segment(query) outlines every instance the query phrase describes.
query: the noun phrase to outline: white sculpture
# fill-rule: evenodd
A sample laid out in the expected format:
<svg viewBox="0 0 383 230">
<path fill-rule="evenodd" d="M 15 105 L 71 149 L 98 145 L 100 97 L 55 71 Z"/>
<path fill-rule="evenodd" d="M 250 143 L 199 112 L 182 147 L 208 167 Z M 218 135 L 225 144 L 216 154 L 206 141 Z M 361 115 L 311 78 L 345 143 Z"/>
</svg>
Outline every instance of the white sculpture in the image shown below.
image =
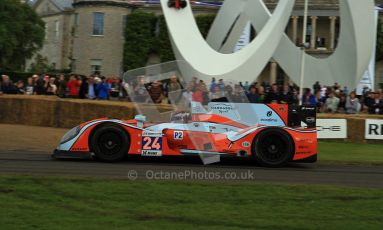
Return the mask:
<svg viewBox="0 0 383 230">
<path fill-rule="evenodd" d="M 224 79 L 237 79 L 241 81 L 254 81 L 271 59 L 275 59 L 294 82 L 299 82 L 301 55 L 300 48 L 294 45 L 284 32 L 291 15 L 295 1 L 291 0 L 280 1 L 272 15 L 261 0 L 226 0 L 219 12 L 213 24 L 206 41 L 203 38 L 198 29 L 191 9 L 189 0 L 186 0 L 187 6 L 182 9 L 168 8 L 168 0 L 161 0 L 162 7 L 168 26 L 177 58 L 186 61 L 205 78 L 217 77 Z M 359 82 L 369 63 L 373 49 L 374 19 L 374 0 L 340 0 L 341 31 L 337 49 L 331 56 L 325 59 L 316 58 L 306 54 L 305 82 L 304 87 L 311 87 L 316 80 L 330 84 L 336 82 L 354 89 Z M 256 39 L 243 49 L 236 53 L 231 53 L 247 21 L 250 21 L 258 33 Z M 230 29 L 235 22 L 234 28 Z"/>
</svg>

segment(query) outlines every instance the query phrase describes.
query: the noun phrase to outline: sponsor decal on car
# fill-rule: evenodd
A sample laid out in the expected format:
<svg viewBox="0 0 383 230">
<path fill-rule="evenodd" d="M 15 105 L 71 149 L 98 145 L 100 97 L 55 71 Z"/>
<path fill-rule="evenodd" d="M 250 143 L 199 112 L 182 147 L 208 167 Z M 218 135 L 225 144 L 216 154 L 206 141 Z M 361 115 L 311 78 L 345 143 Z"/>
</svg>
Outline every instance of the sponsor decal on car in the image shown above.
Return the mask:
<svg viewBox="0 0 383 230">
<path fill-rule="evenodd" d="M 260 121 L 265 122 L 276 122 L 274 123 L 278 122 L 278 120 L 273 118 L 267 118 L 269 119 L 263 118 L 261 118 Z"/>
<path fill-rule="evenodd" d="M 316 118 L 314 117 L 307 117 L 306 120 L 308 123 L 314 123 L 316 120 Z"/>
<path fill-rule="evenodd" d="M 251 143 L 247 141 L 244 141 L 242 144 L 243 147 L 250 147 Z"/>
<path fill-rule="evenodd" d="M 305 154 L 304 155 L 313 153 L 309 151 L 305 152 L 302 152 L 298 151 L 295 153 L 300 155 L 303 154 L 301 155 Z"/>
<path fill-rule="evenodd" d="M 84 148 L 78 147 L 80 148 L 72 148 L 71 151 L 87 151 L 90 149 L 83 147 Z"/>
<path fill-rule="evenodd" d="M 142 148 L 141 155 L 144 156 L 153 156 L 157 157 L 158 156 L 162 156 L 162 133 L 156 132 L 148 132 L 144 131 L 142 137 Z"/>
<path fill-rule="evenodd" d="M 265 122 L 278 122 L 278 120 L 274 118 L 272 118 L 273 116 L 273 111 L 267 111 L 266 113 L 266 117 L 268 118 L 261 118 L 260 121 Z"/>
<path fill-rule="evenodd" d="M 215 103 L 210 106 L 210 110 L 217 111 L 220 113 L 218 114 L 224 114 L 229 113 L 229 112 L 234 110 L 233 106 L 231 104 L 225 103 Z"/>
<path fill-rule="evenodd" d="M 143 130 L 142 136 L 145 137 L 143 136 L 154 137 L 161 137 L 163 136 L 162 132 L 145 131 L 144 131 Z"/>
<path fill-rule="evenodd" d="M 300 139 L 302 138 L 296 138 L 298 137 L 295 138 L 297 142 L 312 143 L 315 141 L 313 139 L 305 138 Z"/>
</svg>

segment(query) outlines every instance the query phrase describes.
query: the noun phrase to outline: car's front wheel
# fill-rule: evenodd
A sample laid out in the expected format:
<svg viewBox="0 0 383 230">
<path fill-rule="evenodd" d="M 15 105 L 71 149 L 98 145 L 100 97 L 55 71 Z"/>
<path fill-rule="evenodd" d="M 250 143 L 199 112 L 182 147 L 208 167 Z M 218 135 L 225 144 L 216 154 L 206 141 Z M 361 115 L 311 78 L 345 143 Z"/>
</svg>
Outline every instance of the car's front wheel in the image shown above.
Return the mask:
<svg viewBox="0 0 383 230">
<path fill-rule="evenodd" d="M 253 155 L 260 164 L 264 166 L 271 167 L 280 167 L 284 165 L 291 160 L 292 160 L 294 152 L 294 144 L 292 139 L 289 134 L 285 131 L 279 128 L 267 128 L 257 135 L 253 143 L 252 149 Z"/>
<path fill-rule="evenodd" d="M 128 152 L 130 144 L 130 140 L 128 134 L 120 127 L 115 125 L 111 125 L 107 124 L 100 127 L 95 130 L 91 137 L 90 143 L 91 149 L 94 153 L 97 158 L 103 161 L 110 162 L 114 162 L 122 160 Z"/>
</svg>

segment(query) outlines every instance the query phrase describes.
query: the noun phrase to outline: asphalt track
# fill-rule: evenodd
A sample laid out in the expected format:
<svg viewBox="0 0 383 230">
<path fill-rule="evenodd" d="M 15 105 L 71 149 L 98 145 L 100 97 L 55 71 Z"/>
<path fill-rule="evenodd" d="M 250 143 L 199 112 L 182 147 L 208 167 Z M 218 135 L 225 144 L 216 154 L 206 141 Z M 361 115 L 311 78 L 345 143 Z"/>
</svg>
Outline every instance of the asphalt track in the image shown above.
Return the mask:
<svg viewBox="0 0 383 230">
<path fill-rule="evenodd" d="M 270 168 L 265 168 L 258 166 L 253 162 L 242 159 L 226 158 L 219 163 L 210 165 L 203 165 L 198 157 L 147 158 L 137 157 L 130 157 L 126 161 L 119 163 L 105 163 L 92 160 L 57 160 L 51 159 L 49 152 L 37 152 L 20 150 L 6 151 L 0 150 L 0 175 L 16 174 L 29 175 L 42 175 L 47 176 L 51 175 L 96 177 L 105 178 L 116 178 L 130 180 L 198 180 L 217 182 L 222 182 L 229 181 L 233 182 L 242 181 L 303 184 L 319 184 L 364 187 L 368 187 L 383 188 L 383 166 L 334 165 L 317 163 L 315 164 L 291 164 L 286 167 L 274 169 Z"/>
</svg>

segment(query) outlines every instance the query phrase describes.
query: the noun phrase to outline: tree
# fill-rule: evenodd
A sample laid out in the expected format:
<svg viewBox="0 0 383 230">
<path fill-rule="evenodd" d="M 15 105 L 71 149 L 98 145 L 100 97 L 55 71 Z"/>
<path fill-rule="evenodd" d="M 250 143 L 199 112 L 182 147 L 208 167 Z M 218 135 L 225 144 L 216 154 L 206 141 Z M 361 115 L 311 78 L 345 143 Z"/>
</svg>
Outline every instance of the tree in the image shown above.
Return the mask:
<svg viewBox="0 0 383 230">
<path fill-rule="evenodd" d="M 43 57 L 41 54 L 37 54 L 35 58 L 34 57 L 34 61 L 31 65 L 29 70 L 28 70 L 29 72 L 41 74 L 42 73 L 52 72 L 53 71 L 51 67 L 48 63 L 48 61 L 47 57 Z"/>
<path fill-rule="evenodd" d="M 127 24 L 125 36 L 124 55 L 124 70 L 129 70 L 145 66 L 148 59 L 148 55 L 152 52 L 153 44 L 155 41 L 155 30 L 157 19 L 154 13 L 148 13 L 137 10 L 127 16 Z"/>
<path fill-rule="evenodd" d="M 175 55 L 174 55 L 169 35 L 169 32 L 167 26 L 166 21 L 163 15 L 162 14 L 159 18 L 159 35 L 156 43 L 157 47 L 161 60 L 161 62 L 166 62 L 175 60 Z"/>
<path fill-rule="evenodd" d="M 196 22 L 201 34 L 205 39 L 207 36 L 209 31 L 212 24 L 213 23 L 216 16 L 215 14 L 208 14 L 204 15 L 200 15 L 196 16 Z"/>
<path fill-rule="evenodd" d="M 124 54 L 124 70 L 129 70 L 145 66 L 148 60 L 148 55 L 154 53 L 159 55 L 161 59 L 161 62 L 166 62 L 175 60 L 175 57 L 172 48 L 171 42 L 169 37 L 169 33 L 165 19 L 163 15 L 157 17 L 153 14 L 140 11 L 135 11 L 127 17 L 127 26 L 126 30 Z M 197 24 L 203 37 L 206 38 L 206 37 L 215 18 L 215 14 L 209 14 L 207 15 L 200 15 L 196 16 Z"/>
<path fill-rule="evenodd" d="M 0 68 L 11 70 L 22 70 L 25 64 L 25 60 L 32 57 L 35 52 L 42 47 L 45 35 L 45 24 L 27 3 L 22 3 L 18 0 L 1 0 L 0 3 Z"/>
</svg>

